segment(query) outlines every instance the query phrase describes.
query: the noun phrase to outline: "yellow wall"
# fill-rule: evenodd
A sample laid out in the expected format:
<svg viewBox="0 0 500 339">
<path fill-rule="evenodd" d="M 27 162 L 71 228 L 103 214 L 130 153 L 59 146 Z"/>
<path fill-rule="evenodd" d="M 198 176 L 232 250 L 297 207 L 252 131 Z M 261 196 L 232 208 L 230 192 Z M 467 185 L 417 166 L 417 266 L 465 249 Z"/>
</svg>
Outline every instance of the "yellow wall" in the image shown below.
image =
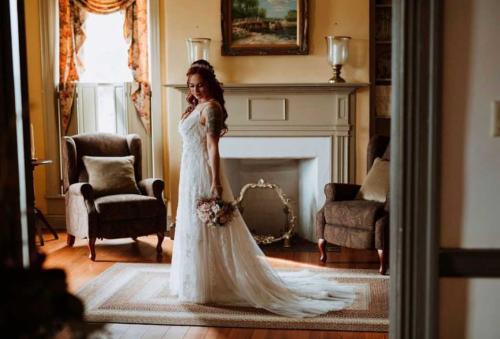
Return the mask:
<svg viewBox="0 0 500 339">
<path fill-rule="evenodd" d="M 25 0 L 26 45 L 27 49 L 28 82 L 30 119 L 34 132 L 35 153 L 37 158 L 45 158 L 44 125 L 44 121 L 42 96 L 41 60 L 40 49 L 40 35 L 39 0 Z M 47 213 L 47 203 L 45 197 L 46 187 L 45 166 L 38 166 L 34 172 L 34 178 L 35 198 L 37 207 L 43 212 Z"/>
<path fill-rule="evenodd" d="M 325 82 L 332 74 L 325 57 L 326 50 L 324 35 L 352 35 L 350 60 L 343 70 L 344 77 L 350 82 L 369 82 L 369 0 L 309 0 L 309 54 L 302 56 L 268 56 L 224 57 L 220 55 L 221 38 L 220 15 L 220 0 L 160 0 L 160 32 L 161 84 L 185 82 L 184 74 L 187 68 L 185 38 L 190 37 L 208 37 L 212 39 L 211 54 L 211 61 L 215 67 L 220 80 L 226 83 L 269 83 L 300 82 Z M 38 0 L 25 0 L 30 108 L 30 114 L 34 129 L 37 158 L 45 157 L 44 130 L 44 119 L 42 107 L 42 87 L 40 53 L 39 10 Z M 180 148 L 177 132 L 177 125 L 179 117 L 178 106 L 173 105 L 165 89 L 162 89 L 162 99 L 165 149 L 163 150 L 165 171 L 164 177 L 169 188 L 175 214 L 178 179 Z M 357 151 L 356 182 L 360 182 L 366 173 L 365 163 L 369 121 L 369 90 L 365 89 L 358 92 L 357 101 L 356 133 Z M 36 204 L 46 212 L 45 194 L 46 190 L 45 170 L 44 166 L 39 166 L 34 174 Z"/>
<path fill-rule="evenodd" d="M 352 36 L 350 60 L 342 72 L 348 82 L 369 82 L 369 0 L 309 0 L 309 40 L 310 50 L 309 55 L 297 56 L 244 56 L 235 57 L 221 56 L 220 52 L 222 39 L 220 1 L 190 0 L 163 0 L 162 7 L 162 60 L 162 83 L 184 83 L 186 70 L 188 66 L 185 39 L 189 37 L 207 37 L 212 39 L 210 59 L 220 80 L 225 83 L 302 83 L 326 82 L 332 74 L 326 59 L 326 47 L 323 36 L 330 35 L 347 35 Z M 176 204 L 180 151 L 180 144 L 177 129 L 180 114 L 179 106 L 165 88 L 162 94 L 164 101 L 164 112 L 168 126 L 169 160 L 170 170 L 168 174 L 172 207 L 175 212 Z M 358 91 L 356 126 L 357 156 L 356 181 L 360 182 L 366 173 L 366 149 L 369 131 L 369 89 Z"/>
</svg>

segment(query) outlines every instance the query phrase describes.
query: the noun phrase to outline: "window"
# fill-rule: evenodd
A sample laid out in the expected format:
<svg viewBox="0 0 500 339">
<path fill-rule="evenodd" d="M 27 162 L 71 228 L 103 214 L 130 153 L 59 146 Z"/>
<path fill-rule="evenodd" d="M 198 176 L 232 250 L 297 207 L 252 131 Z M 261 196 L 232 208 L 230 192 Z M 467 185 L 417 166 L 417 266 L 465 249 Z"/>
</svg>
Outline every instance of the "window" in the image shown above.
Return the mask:
<svg viewBox="0 0 500 339">
<path fill-rule="evenodd" d="M 80 75 L 80 82 L 108 83 L 123 82 L 129 82 L 133 81 L 131 72 L 128 66 L 128 44 L 125 40 L 123 34 L 124 13 L 120 11 L 111 14 L 103 15 L 89 13 L 85 22 L 86 39 L 81 50 L 80 55 L 85 67 L 83 71 Z"/>
<path fill-rule="evenodd" d="M 120 11 L 110 14 L 102 15 L 89 13 L 85 22 L 85 28 L 86 38 L 80 52 L 80 57 L 85 67 L 80 74 L 80 79 L 78 87 L 77 109 L 79 118 L 78 132 L 100 132 L 124 134 L 128 133 L 127 124 L 127 87 L 125 83 L 133 81 L 132 74 L 128 66 L 128 44 L 125 40 L 123 34 L 124 12 Z"/>
</svg>

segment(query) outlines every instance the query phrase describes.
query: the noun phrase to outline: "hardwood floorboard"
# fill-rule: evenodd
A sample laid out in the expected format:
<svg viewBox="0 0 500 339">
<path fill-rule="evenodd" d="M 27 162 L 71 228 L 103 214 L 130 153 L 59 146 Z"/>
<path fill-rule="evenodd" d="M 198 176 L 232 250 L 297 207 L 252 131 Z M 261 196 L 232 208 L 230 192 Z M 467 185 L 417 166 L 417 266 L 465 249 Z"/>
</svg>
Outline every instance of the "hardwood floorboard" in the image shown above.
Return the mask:
<svg viewBox="0 0 500 339">
<path fill-rule="evenodd" d="M 254 331 L 253 329 L 235 328 L 231 328 L 229 334 L 228 339 L 251 339 Z"/>
<path fill-rule="evenodd" d="M 143 263 L 156 262 L 155 245 L 157 240 L 156 236 L 139 237 L 137 241 L 131 239 L 97 240 L 96 249 L 97 260 L 93 262 L 88 259 L 88 252 L 86 240 L 77 239 L 72 248 L 66 246 L 66 232 L 58 232 L 59 239 L 55 241 L 49 233 L 45 234 L 45 245 L 38 248 L 48 256 L 43 267 L 50 268 L 62 268 L 66 271 L 69 290 L 74 293 L 87 282 L 118 262 L 132 262 Z M 388 339 L 388 333 L 352 332 L 317 331 L 309 330 L 286 330 L 206 327 L 188 326 L 171 326 L 128 324 L 106 324 L 106 330 L 110 333 L 112 338 L 143 338 L 194 339 L 200 338 L 209 339 L 278 339 L 282 338 L 313 339 L 319 338 L 330 339 Z M 297 268 L 325 267 L 363 269 L 378 269 L 378 258 L 375 251 L 346 249 L 342 248 L 340 252 L 328 252 L 328 261 L 324 264 L 319 261 L 319 252 L 301 252 L 270 250 L 263 248 L 273 267 L 282 268 L 290 267 Z M 166 237 L 163 243 L 164 254 L 161 262 L 170 264 L 172 249 L 172 241 Z"/>
<path fill-rule="evenodd" d="M 265 329 L 256 329 L 254 330 L 253 331 L 253 335 L 252 333 L 251 339 L 262 339 L 267 338 L 267 333 L 268 335 L 269 330 Z"/>
</svg>

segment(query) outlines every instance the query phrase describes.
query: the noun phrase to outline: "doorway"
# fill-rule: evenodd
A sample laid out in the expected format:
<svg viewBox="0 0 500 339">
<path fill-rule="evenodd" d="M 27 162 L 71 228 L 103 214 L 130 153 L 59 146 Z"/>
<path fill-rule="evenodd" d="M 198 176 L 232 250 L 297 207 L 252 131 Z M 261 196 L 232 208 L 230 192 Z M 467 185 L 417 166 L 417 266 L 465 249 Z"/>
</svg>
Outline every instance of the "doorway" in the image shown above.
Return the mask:
<svg viewBox="0 0 500 339">
<path fill-rule="evenodd" d="M 432 188 L 437 186 L 437 159 L 439 146 L 437 135 L 439 124 L 438 94 L 439 64 L 439 24 L 441 16 L 439 1 L 405 1 L 396 4 L 393 28 L 396 38 L 394 46 L 395 60 L 393 64 L 394 84 L 394 119 L 392 123 L 393 157 L 393 174 L 391 184 L 395 188 L 391 194 L 392 225 L 391 244 L 392 274 L 391 323 L 390 336 L 396 338 L 431 338 L 435 336 L 436 326 L 436 288 L 437 276 L 436 195 Z"/>
</svg>

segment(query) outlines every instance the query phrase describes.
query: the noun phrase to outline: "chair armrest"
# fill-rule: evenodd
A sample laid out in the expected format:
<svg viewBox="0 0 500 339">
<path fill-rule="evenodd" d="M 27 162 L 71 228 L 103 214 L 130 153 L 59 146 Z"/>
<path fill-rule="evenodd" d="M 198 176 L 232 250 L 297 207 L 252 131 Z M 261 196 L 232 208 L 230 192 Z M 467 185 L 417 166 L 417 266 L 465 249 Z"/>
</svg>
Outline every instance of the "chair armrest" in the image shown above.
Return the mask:
<svg viewBox="0 0 500 339">
<path fill-rule="evenodd" d="M 353 200 L 358 192 L 361 186 L 354 184 L 334 183 L 326 184 L 324 190 L 326 198 L 326 201 L 334 201 L 349 200 Z"/>
<path fill-rule="evenodd" d="M 386 201 L 384 205 L 384 209 L 388 214 L 390 210 L 390 192 L 387 193 Z"/>
<path fill-rule="evenodd" d="M 68 201 L 70 205 L 74 204 L 76 206 L 86 206 L 86 212 L 89 213 L 89 222 L 91 222 L 90 219 L 94 220 L 96 212 L 94 201 L 94 194 L 92 186 L 89 183 L 83 182 L 70 185 L 66 193 Z"/>
<path fill-rule="evenodd" d="M 382 217 L 377 220 L 375 224 L 375 248 L 380 249 L 384 249 L 384 250 L 389 248 L 389 236 L 390 238 L 389 229 L 389 214 L 385 213 Z"/>
<path fill-rule="evenodd" d="M 163 180 L 159 179 L 151 178 L 147 178 L 149 179 L 144 179 L 139 182 L 138 185 L 141 191 L 144 195 L 149 195 L 147 196 L 155 197 L 159 200 L 162 200 L 162 193 L 164 189 L 164 184 Z"/>
<path fill-rule="evenodd" d="M 94 194 L 92 186 L 88 183 L 74 183 L 76 184 L 71 184 L 68 189 L 68 194 L 73 195 L 78 195 L 82 196 L 85 200 L 93 201 L 94 199 Z"/>
</svg>

